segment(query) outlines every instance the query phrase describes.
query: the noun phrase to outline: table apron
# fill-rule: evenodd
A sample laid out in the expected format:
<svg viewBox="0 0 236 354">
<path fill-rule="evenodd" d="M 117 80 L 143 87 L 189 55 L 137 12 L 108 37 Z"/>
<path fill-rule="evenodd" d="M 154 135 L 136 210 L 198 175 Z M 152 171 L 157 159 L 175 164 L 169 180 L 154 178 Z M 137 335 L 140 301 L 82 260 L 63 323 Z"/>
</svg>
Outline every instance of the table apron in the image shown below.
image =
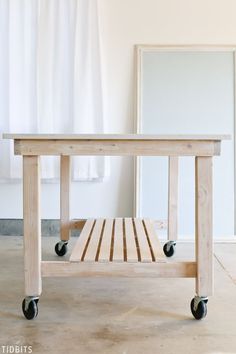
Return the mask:
<svg viewBox="0 0 236 354">
<path fill-rule="evenodd" d="M 20 140 L 16 139 L 14 142 L 15 155 L 80 155 L 95 156 L 99 155 L 108 156 L 207 156 L 220 155 L 221 141 L 215 140 L 68 140 Z"/>
</svg>

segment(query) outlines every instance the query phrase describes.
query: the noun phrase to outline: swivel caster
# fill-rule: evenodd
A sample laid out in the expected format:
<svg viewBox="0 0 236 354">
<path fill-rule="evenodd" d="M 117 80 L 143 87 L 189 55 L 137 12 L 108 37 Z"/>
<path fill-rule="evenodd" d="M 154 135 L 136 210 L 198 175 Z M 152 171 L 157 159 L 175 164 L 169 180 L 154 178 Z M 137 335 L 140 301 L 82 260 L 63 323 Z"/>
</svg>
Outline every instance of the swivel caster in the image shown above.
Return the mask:
<svg viewBox="0 0 236 354">
<path fill-rule="evenodd" d="M 208 298 L 204 297 L 195 296 L 192 300 L 191 303 L 190 308 L 191 306 L 191 311 L 196 320 L 200 320 L 207 316 L 207 306 Z"/>
<path fill-rule="evenodd" d="M 31 320 L 37 317 L 38 313 L 38 304 L 39 298 L 35 297 L 27 297 L 23 300 L 22 305 L 22 310 L 26 319 Z"/>
<path fill-rule="evenodd" d="M 66 241 L 62 241 L 58 242 L 55 246 L 55 251 L 58 256 L 64 256 L 67 252 L 68 248 L 67 246 L 68 242 Z"/>
<path fill-rule="evenodd" d="M 168 257 L 172 257 L 174 255 L 175 251 L 176 242 L 174 241 L 168 241 L 163 247 L 164 254 Z"/>
</svg>

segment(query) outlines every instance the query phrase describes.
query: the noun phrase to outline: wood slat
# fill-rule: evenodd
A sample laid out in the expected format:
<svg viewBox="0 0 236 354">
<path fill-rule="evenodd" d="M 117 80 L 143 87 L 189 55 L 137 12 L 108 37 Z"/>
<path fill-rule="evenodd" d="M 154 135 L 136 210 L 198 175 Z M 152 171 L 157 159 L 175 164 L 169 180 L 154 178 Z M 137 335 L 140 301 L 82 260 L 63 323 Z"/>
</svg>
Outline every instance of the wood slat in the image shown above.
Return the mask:
<svg viewBox="0 0 236 354">
<path fill-rule="evenodd" d="M 165 258 L 162 247 L 160 243 L 154 228 L 154 226 L 151 220 L 149 219 L 143 219 L 143 222 L 149 239 L 154 257 L 156 262 L 161 261 L 165 261 Z"/>
<path fill-rule="evenodd" d="M 142 220 L 140 219 L 135 218 L 134 221 L 135 228 L 138 241 L 140 254 L 141 258 L 141 262 L 152 262 L 152 258 L 150 248 L 147 239 L 145 231 L 143 225 Z"/>
<path fill-rule="evenodd" d="M 113 254 L 113 261 L 124 261 L 124 254 L 123 235 L 123 219 L 121 218 L 116 218 L 115 220 L 114 231 L 114 235 Z"/>
<path fill-rule="evenodd" d="M 105 222 L 101 244 L 100 249 L 98 261 L 101 262 L 108 262 L 110 261 L 111 247 L 112 238 L 112 234 L 114 219 L 106 219 Z"/>
<path fill-rule="evenodd" d="M 104 219 L 97 219 L 91 235 L 91 238 L 89 243 L 84 257 L 84 261 L 94 261 L 96 260 L 96 256 L 98 252 L 98 248 L 100 239 L 102 232 L 104 221 Z"/>
<path fill-rule="evenodd" d="M 136 244 L 135 239 L 135 235 L 132 220 L 131 218 L 126 218 L 124 219 L 125 229 L 126 248 L 127 263 L 128 262 L 137 262 L 138 260 L 138 256 Z"/>
<path fill-rule="evenodd" d="M 85 224 L 78 239 L 76 244 L 72 252 L 70 259 L 71 262 L 77 262 L 81 261 L 82 256 L 90 235 L 90 231 L 91 232 L 94 225 L 95 220 L 93 219 L 88 219 Z"/>
<path fill-rule="evenodd" d="M 117 218 L 115 219 L 109 218 L 111 219 L 93 219 L 87 220 L 70 258 L 70 261 L 75 262 L 85 261 L 86 262 L 112 262 L 110 261 L 121 262 L 125 261 L 130 262 L 165 262 L 165 258 L 162 249 L 161 245 L 156 234 L 153 222 L 148 219 Z"/>
</svg>

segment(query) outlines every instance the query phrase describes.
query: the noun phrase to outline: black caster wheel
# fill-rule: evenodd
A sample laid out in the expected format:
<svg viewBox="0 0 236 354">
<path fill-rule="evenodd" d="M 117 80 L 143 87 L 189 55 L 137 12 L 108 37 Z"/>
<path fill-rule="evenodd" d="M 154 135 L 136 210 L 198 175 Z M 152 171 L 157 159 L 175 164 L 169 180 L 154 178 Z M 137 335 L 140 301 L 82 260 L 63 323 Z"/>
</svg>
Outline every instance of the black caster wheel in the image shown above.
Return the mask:
<svg viewBox="0 0 236 354">
<path fill-rule="evenodd" d="M 62 256 L 63 256 L 67 253 L 68 247 L 67 248 L 67 243 L 62 242 L 58 242 L 55 246 L 55 251 L 57 255 L 61 257 Z"/>
<path fill-rule="evenodd" d="M 207 304 L 208 300 L 207 299 L 201 300 L 202 299 L 195 300 L 195 298 L 193 298 L 191 302 L 190 308 L 191 306 L 191 311 L 195 319 L 200 320 L 207 316 Z M 195 302 L 195 301 L 197 301 L 196 305 Z"/>
<path fill-rule="evenodd" d="M 172 257 L 174 255 L 175 251 L 175 249 L 176 243 L 172 241 L 168 242 L 163 246 L 163 248 L 164 254 L 168 257 Z"/>
<path fill-rule="evenodd" d="M 28 300 L 27 298 L 23 300 L 22 305 L 22 310 L 24 315 L 26 319 L 31 320 L 37 317 L 38 313 L 38 299 L 34 299 Z"/>
</svg>

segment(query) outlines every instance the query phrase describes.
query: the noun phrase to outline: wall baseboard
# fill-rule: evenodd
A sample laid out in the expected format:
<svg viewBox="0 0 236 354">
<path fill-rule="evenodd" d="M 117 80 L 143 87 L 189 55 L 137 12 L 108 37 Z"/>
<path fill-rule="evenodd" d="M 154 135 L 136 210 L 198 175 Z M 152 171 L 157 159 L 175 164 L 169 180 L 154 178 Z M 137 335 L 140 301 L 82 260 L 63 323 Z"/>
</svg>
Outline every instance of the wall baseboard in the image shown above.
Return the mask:
<svg viewBox="0 0 236 354">
<path fill-rule="evenodd" d="M 214 243 L 236 243 L 236 235 L 223 235 L 219 236 L 215 236 L 214 239 Z M 179 235 L 178 238 L 177 242 L 182 243 L 194 243 L 195 241 L 194 235 Z M 158 237 L 161 242 L 166 242 L 167 236 L 165 235 L 161 235 Z"/>
<path fill-rule="evenodd" d="M 0 236 L 23 236 L 23 219 L 0 219 Z M 60 220 L 56 219 L 42 219 L 42 236 L 55 236 L 59 237 L 60 233 Z M 236 243 L 236 235 L 223 235 L 220 237 L 215 237 L 214 240 L 215 243 Z M 183 243 L 194 243 L 194 235 L 179 235 L 178 242 Z M 78 229 L 76 230 L 72 230 L 72 236 L 77 236 L 81 233 Z M 160 235 L 159 238 L 161 242 L 166 242 L 166 235 Z"/>
<path fill-rule="evenodd" d="M 5 236 L 22 236 L 23 234 L 23 220 L 21 219 L 0 219 L 0 235 Z M 42 236 L 58 236 L 59 238 L 60 232 L 60 221 L 57 219 L 43 219 L 42 222 Z M 72 236 L 78 236 L 80 232 L 79 230 L 72 230 Z"/>
</svg>

